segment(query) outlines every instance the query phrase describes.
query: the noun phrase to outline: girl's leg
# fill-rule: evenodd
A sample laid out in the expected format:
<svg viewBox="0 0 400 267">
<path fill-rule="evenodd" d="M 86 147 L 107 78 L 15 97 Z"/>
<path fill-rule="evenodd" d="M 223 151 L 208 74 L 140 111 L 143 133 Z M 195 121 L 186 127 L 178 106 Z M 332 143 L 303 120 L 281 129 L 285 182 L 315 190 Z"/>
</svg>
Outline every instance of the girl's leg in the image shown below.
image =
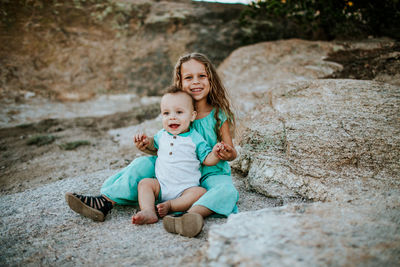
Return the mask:
<svg viewBox="0 0 400 267">
<path fill-rule="evenodd" d="M 149 224 L 154 223 L 158 221 L 157 215 L 155 211 L 155 201 L 158 197 L 160 190 L 160 186 L 157 180 L 152 178 L 142 179 L 139 183 L 138 188 L 138 192 L 139 204 L 141 211 L 132 216 L 132 224 Z"/>
<path fill-rule="evenodd" d="M 192 207 L 187 212 L 193 213 L 197 213 L 205 217 L 206 217 L 214 213 L 227 217 L 230 213 L 237 213 L 237 208 L 236 204 L 239 198 L 238 190 L 234 187 L 231 176 L 225 175 L 216 175 L 208 177 L 201 182 L 201 186 L 204 187 L 207 191 L 198 201 L 194 203 Z"/>
<path fill-rule="evenodd" d="M 206 193 L 206 189 L 202 187 L 192 187 L 185 190 L 180 197 L 161 203 L 157 205 L 157 209 L 160 216 L 161 217 L 163 217 L 167 215 L 170 211 L 174 212 L 187 211 L 192 205 L 195 202 L 204 194 Z"/>
<path fill-rule="evenodd" d="M 65 196 L 67 203 L 72 210 L 84 216 L 92 219 L 96 221 L 104 221 L 105 217 L 110 211 L 114 204 L 132 205 L 137 204 L 138 198 L 138 194 L 137 190 L 138 184 L 143 178 L 155 177 L 155 165 L 156 157 L 152 156 L 153 157 L 142 157 L 135 159 L 132 163 L 116 174 L 108 178 L 103 184 L 101 191 L 102 196 L 96 196 L 96 197 L 80 195 L 73 193 L 66 193 Z"/>
<path fill-rule="evenodd" d="M 223 216 L 227 216 L 232 213 L 237 213 L 237 208 L 236 203 L 239 197 L 238 192 L 233 184 L 231 176 L 225 175 L 216 175 L 208 177 L 201 182 L 201 186 L 205 188 L 207 191 L 198 201 L 194 203 L 187 213 L 182 216 L 176 217 L 168 215 L 163 220 L 163 225 L 167 232 L 180 234 L 184 236 L 191 237 L 198 235 L 201 231 L 203 227 L 203 218 L 215 213 L 219 214 Z"/>
<path fill-rule="evenodd" d="M 107 198 L 121 205 L 133 205 L 137 204 L 138 200 L 138 196 L 137 191 L 138 183 L 144 178 L 155 178 L 155 163 L 156 157 L 152 156 L 150 157 L 141 157 L 137 158 L 133 161 L 126 167 L 122 170 L 116 174 L 108 178 L 103 184 L 101 190 L 101 194 Z"/>
<path fill-rule="evenodd" d="M 190 213 L 195 213 L 199 214 L 204 218 L 205 218 L 215 213 L 213 211 L 209 209 L 204 206 L 198 205 L 194 205 L 196 206 L 192 206 L 188 211 Z"/>
</svg>

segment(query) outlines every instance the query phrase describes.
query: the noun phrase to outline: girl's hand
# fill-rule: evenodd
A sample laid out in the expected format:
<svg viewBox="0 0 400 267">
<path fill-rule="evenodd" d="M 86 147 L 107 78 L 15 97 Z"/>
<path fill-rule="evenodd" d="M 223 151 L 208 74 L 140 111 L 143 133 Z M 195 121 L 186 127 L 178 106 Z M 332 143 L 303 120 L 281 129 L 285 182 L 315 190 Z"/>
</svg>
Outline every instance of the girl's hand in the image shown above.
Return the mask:
<svg viewBox="0 0 400 267">
<path fill-rule="evenodd" d="M 140 151 L 145 152 L 145 151 L 149 144 L 150 143 L 148 138 L 145 134 L 141 133 L 134 135 L 133 139 L 136 146 Z"/>
<path fill-rule="evenodd" d="M 228 144 L 227 144 L 222 141 L 220 144 L 220 148 L 217 153 L 218 158 L 222 160 L 229 161 L 234 160 L 236 157 L 236 151 L 233 147 Z"/>
</svg>

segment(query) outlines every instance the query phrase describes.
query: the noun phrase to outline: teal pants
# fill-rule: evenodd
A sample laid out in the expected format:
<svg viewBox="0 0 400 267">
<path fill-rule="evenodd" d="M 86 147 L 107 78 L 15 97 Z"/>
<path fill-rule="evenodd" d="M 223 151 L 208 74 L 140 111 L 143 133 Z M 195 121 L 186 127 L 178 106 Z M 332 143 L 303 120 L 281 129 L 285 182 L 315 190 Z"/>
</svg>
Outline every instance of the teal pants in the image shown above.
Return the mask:
<svg viewBox="0 0 400 267">
<path fill-rule="evenodd" d="M 151 156 L 149 157 L 141 157 L 137 158 L 121 171 L 110 177 L 105 181 L 101 189 L 101 193 L 115 202 L 120 205 L 138 205 L 138 183 L 144 178 L 155 178 L 155 166 L 156 156 Z M 232 177 L 228 175 L 211 175 L 202 180 L 200 185 L 208 191 L 193 205 L 201 205 L 215 212 L 215 213 L 223 216 L 227 216 L 232 213 L 237 213 L 238 211 L 236 204 L 239 198 L 238 192 L 234 186 L 232 181 Z"/>
</svg>

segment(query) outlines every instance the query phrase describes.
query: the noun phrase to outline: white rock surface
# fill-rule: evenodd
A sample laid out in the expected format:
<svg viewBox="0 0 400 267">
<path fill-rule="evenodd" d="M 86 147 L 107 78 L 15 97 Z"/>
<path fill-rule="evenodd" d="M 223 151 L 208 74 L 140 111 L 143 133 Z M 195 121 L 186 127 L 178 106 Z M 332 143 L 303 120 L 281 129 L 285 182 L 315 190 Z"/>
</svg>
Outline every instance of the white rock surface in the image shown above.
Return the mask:
<svg viewBox="0 0 400 267">
<path fill-rule="evenodd" d="M 209 235 L 209 246 L 207 252 L 207 265 L 212 266 L 398 266 L 400 258 L 400 226 L 399 222 L 400 212 L 398 208 L 400 201 L 399 190 L 393 190 L 381 195 L 375 195 L 374 199 L 367 202 L 354 204 L 344 203 L 331 203 L 293 204 L 278 208 L 272 208 L 251 212 L 246 212 L 230 216 L 226 224 L 212 226 Z"/>
<path fill-rule="evenodd" d="M 240 156 L 233 164 L 234 168 L 245 174 L 244 181 L 250 189 L 272 197 L 287 199 L 296 197 L 314 200 L 318 202 L 292 204 L 282 207 L 242 213 L 230 216 L 226 224 L 212 227 L 209 233 L 209 241 L 205 261 L 208 266 L 399 266 L 400 259 L 400 86 L 370 81 L 346 80 L 317 80 L 341 66 L 322 61 L 328 52 L 340 48 L 339 44 L 290 40 L 258 44 L 238 49 L 219 67 L 239 109 L 239 129 L 236 141 L 239 145 Z M 373 48 L 379 46 L 378 42 L 364 44 L 356 43 L 351 47 Z"/>
<path fill-rule="evenodd" d="M 356 198 L 364 191 L 373 190 L 382 190 L 400 186 L 400 130 L 399 126 L 400 110 L 400 87 L 368 81 L 344 80 L 315 80 L 292 83 L 270 89 L 273 100 L 272 106 L 266 104 L 268 93 L 261 98 L 258 107 L 243 124 L 244 128 L 240 143 L 242 150 L 236 166 L 247 175 L 248 184 L 257 191 L 273 197 L 291 197 L 300 196 L 308 199 L 345 201 Z M 251 161 L 245 164 L 241 161 Z"/>
</svg>

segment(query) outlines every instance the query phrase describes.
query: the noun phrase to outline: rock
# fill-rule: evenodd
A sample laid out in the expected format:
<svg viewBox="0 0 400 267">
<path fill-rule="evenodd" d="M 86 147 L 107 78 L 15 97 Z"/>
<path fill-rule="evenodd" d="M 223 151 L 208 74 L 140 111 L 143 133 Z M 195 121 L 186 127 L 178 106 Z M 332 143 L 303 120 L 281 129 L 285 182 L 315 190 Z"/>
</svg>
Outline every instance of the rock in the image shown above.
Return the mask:
<svg viewBox="0 0 400 267">
<path fill-rule="evenodd" d="M 340 203 L 330 203 L 294 204 L 276 208 L 271 208 L 250 212 L 246 212 L 230 216 L 226 224 L 211 227 L 208 238 L 209 244 L 206 252 L 207 266 L 397 266 L 400 259 L 400 229 L 399 224 L 400 212 L 397 208 L 400 204 L 399 190 L 391 190 L 385 193 L 375 195 L 373 199 L 358 204 Z"/>
<path fill-rule="evenodd" d="M 352 42 L 335 42 L 309 41 L 297 39 L 291 39 L 271 42 L 265 42 L 247 46 L 236 49 L 229 57 L 224 60 L 218 68 L 220 74 L 239 111 L 239 115 L 242 116 L 248 112 L 254 107 L 254 103 L 259 97 L 258 93 L 268 92 L 270 87 L 291 82 L 322 78 L 342 70 L 343 66 L 337 63 L 326 60 L 329 54 L 334 52 L 361 49 L 368 51 L 384 47 L 394 47 L 395 41 L 388 39 L 372 39 L 364 41 Z M 382 81 L 390 78 L 380 78 Z M 391 76 L 392 80 L 396 78 Z"/>
<path fill-rule="evenodd" d="M 243 128 L 239 143 L 241 147 L 240 157 L 233 166 L 246 174 L 247 183 L 251 188 L 268 196 L 277 197 L 300 197 L 316 200 L 335 200 L 343 202 L 356 199 L 366 191 L 384 190 L 400 187 L 400 130 L 398 126 L 400 110 L 400 88 L 392 85 L 368 81 L 344 80 L 314 80 L 291 83 L 270 89 L 270 93 L 273 97 L 272 106 L 267 104 L 267 93 L 261 96 L 257 108 L 242 123 Z"/>
<path fill-rule="evenodd" d="M 316 200 L 334 200 L 345 201 L 356 198 L 363 190 L 381 189 L 399 185 L 400 156 L 399 155 L 400 143 L 398 122 L 400 111 L 400 90 L 398 86 L 368 81 L 348 80 L 317 80 L 341 68 L 341 65 L 323 60 L 330 52 L 346 48 L 342 44 L 323 42 L 313 42 L 294 39 L 274 42 L 268 42 L 240 48 L 232 53 L 221 65 L 218 69 L 232 94 L 234 100 L 240 99 L 240 103 L 236 103 L 239 115 L 237 142 L 241 148 L 240 158 L 231 166 L 247 175 L 246 180 L 250 188 L 271 197 L 298 197 Z M 364 47 L 376 48 L 379 43 L 370 41 Z M 356 42 L 353 46 L 360 47 Z"/>
<path fill-rule="evenodd" d="M 235 141 L 238 145 L 239 157 L 232 164 L 233 169 L 242 172 L 248 188 L 268 196 L 284 200 L 296 198 L 317 201 L 312 203 L 299 203 L 231 215 L 226 224 L 211 227 L 204 262 L 208 266 L 397 266 L 400 261 L 400 152 L 400 87 L 386 83 L 345 79 L 339 80 L 319 79 L 342 67 L 322 60 L 328 52 L 345 48 L 336 43 L 309 42 L 297 40 L 287 40 L 271 43 L 264 43 L 238 49 L 220 65 L 219 69 L 235 100 L 241 100 L 237 105 L 239 110 L 238 133 Z M 378 41 L 364 45 L 356 43 L 352 46 L 373 49 L 380 45 Z"/>
<path fill-rule="evenodd" d="M 249 112 L 254 106 L 255 102 L 259 97 L 259 93 L 268 92 L 270 87 L 278 84 L 283 83 L 321 78 L 343 68 L 341 65 L 333 62 L 323 60 L 330 52 L 343 49 L 343 45 L 336 44 L 331 42 L 315 42 L 296 39 L 291 39 L 272 42 L 266 42 L 248 46 L 242 47 L 236 50 L 227 58 L 222 62 L 218 69 L 227 88 L 241 116 Z M 240 98 L 240 101 L 234 101 Z"/>
</svg>

